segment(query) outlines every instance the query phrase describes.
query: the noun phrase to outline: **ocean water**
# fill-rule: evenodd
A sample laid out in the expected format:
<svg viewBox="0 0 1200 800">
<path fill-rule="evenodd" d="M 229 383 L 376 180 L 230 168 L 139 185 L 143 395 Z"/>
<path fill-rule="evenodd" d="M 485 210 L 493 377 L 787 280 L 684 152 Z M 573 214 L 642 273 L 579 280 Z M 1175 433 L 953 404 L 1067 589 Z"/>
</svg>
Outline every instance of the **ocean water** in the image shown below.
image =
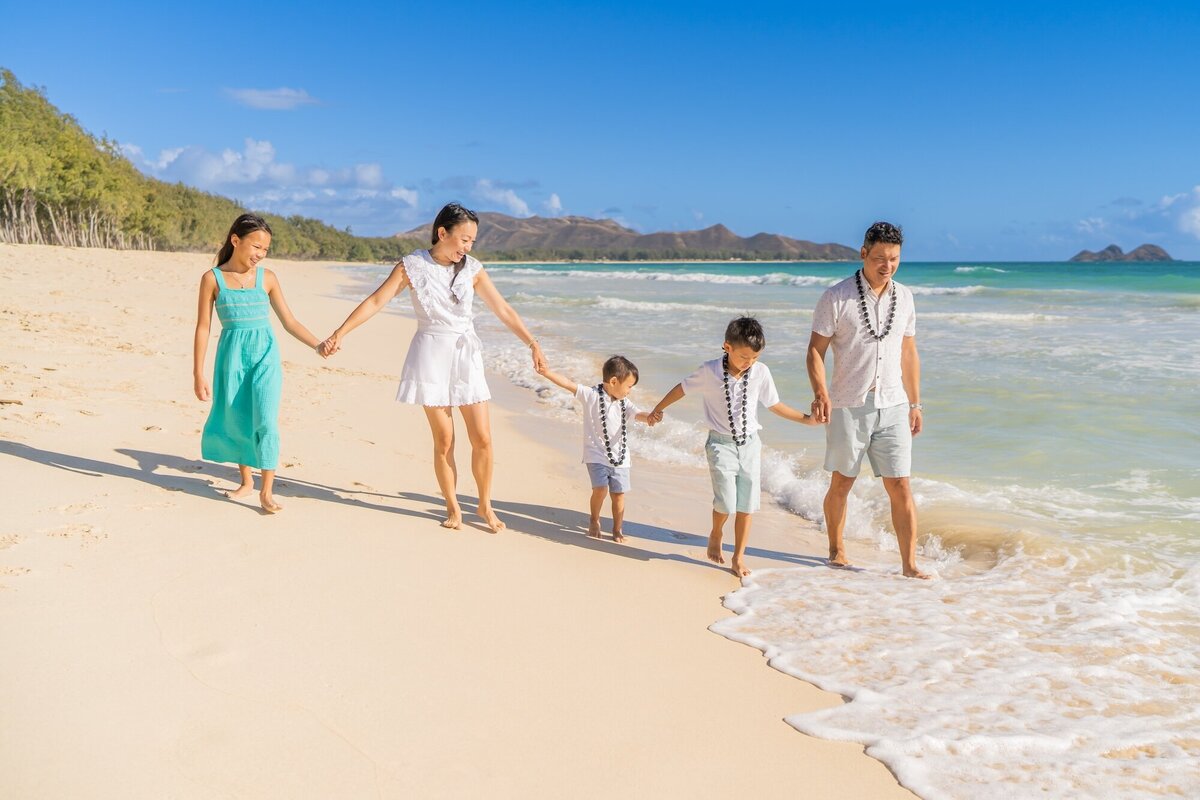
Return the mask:
<svg viewBox="0 0 1200 800">
<path fill-rule="evenodd" d="M 715 632 L 764 650 L 772 666 L 846 697 L 841 707 L 787 718 L 796 729 L 825 738 L 860 742 L 917 793 L 926 798 L 1200 797 L 1200 268 L 1200 263 L 1165 264 L 905 263 L 896 277 L 915 293 L 926 430 L 915 440 L 913 484 L 920 512 L 921 564 L 938 575 L 928 584 L 900 578 L 885 494 L 866 469 L 854 489 L 846 533 L 855 572 L 811 568 L 761 569 L 725 602 L 737 615 L 714 624 Z M 805 410 L 812 399 L 804 364 L 813 308 L 822 290 L 852 273 L 857 264 L 658 264 L 498 265 L 488 268 L 496 284 L 540 338 L 553 368 L 583 382 L 597 380 L 603 358 L 619 351 L 639 365 L 641 381 L 631 397 L 648 407 L 699 363 L 719 355 L 724 325 L 734 316 L 753 313 L 765 326 L 768 343 L 761 360 L 770 365 L 785 402 Z M 808 520 L 821 520 L 823 431 L 764 415 L 764 489 L 777 504 Z M 699 407 L 685 397 L 660 427 L 631 431 L 640 469 L 704 462 Z M 572 416 L 571 399 L 531 372 L 526 350 L 482 308 L 478 322 L 489 366 L 535 394 L 534 413 Z M 363 271 L 364 286 L 386 274 L 377 268 Z"/>
</svg>

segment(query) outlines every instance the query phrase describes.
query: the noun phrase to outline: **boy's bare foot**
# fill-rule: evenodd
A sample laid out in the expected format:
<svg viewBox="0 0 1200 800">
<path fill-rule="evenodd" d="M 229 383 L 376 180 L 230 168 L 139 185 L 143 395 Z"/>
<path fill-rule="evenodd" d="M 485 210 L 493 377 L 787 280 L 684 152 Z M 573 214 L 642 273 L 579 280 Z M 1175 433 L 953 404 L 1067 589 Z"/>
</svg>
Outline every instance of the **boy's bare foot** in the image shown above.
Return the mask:
<svg viewBox="0 0 1200 800">
<path fill-rule="evenodd" d="M 828 565 L 832 567 L 847 567 L 851 566 L 851 562 L 848 559 L 844 551 L 835 550 L 831 550 L 828 562 Z"/>
<path fill-rule="evenodd" d="M 590 522 L 587 535 L 592 538 L 600 538 L 602 533 L 601 528 L 601 524 L 598 519 L 594 519 Z"/>
<path fill-rule="evenodd" d="M 275 514 L 282 510 L 283 507 L 275 501 L 271 495 L 260 495 L 260 506 L 267 514 Z"/>
<path fill-rule="evenodd" d="M 497 533 L 503 530 L 507 527 L 505 523 L 499 519 L 490 506 L 479 508 L 478 513 L 485 521 L 492 533 Z"/>
<path fill-rule="evenodd" d="M 902 570 L 905 577 L 926 580 L 932 579 L 930 575 L 921 571 L 914 566 L 912 567 L 906 567 Z"/>
<path fill-rule="evenodd" d="M 456 509 L 452 511 L 448 510 L 447 513 L 447 518 L 440 523 L 441 527 L 448 529 L 460 529 L 462 522 L 462 515 L 461 510 Z"/>
<path fill-rule="evenodd" d="M 237 499 L 248 495 L 253 492 L 253 484 L 243 484 L 232 490 L 227 490 L 223 492 L 224 496 L 230 499 Z"/>
<path fill-rule="evenodd" d="M 710 535 L 707 550 L 707 556 L 710 561 L 719 564 L 725 564 L 722 552 L 722 545 L 720 533 L 715 532 Z"/>
<path fill-rule="evenodd" d="M 619 543 L 624 542 L 625 538 L 622 531 L 618 529 L 613 529 L 613 541 Z"/>
<path fill-rule="evenodd" d="M 736 577 L 748 577 L 752 572 L 746 567 L 744 565 L 740 558 L 735 557 L 732 562 L 731 571 Z"/>
</svg>

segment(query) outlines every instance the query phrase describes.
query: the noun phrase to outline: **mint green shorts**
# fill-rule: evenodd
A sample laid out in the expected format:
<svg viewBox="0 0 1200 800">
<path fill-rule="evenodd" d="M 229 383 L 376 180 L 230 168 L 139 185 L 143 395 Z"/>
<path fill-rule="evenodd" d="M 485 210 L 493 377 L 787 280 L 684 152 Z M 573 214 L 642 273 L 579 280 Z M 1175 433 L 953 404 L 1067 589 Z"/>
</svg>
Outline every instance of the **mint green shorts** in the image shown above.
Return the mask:
<svg viewBox="0 0 1200 800">
<path fill-rule="evenodd" d="M 828 471 L 835 471 L 847 477 L 857 477 L 860 471 L 864 455 L 869 458 L 875 477 L 897 478 L 910 476 L 912 441 L 907 402 L 881 409 L 875 407 L 875 392 L 869 392 L 863 406 L 856 408 L 833 408 L 826 429 L 827 442 L 824 468 Z"/>
<path fill-rule="evenodd" d="M 748 437 L 745 444 L 740 447 L 734 443 L 732 436 L 710 430 L 705 448 L 714 495 L 713 507 L 716 512 L 723 514 L 756 512 L 760 506 L 760 471 L 761 441 L 756 434 Z"/>
</svg>

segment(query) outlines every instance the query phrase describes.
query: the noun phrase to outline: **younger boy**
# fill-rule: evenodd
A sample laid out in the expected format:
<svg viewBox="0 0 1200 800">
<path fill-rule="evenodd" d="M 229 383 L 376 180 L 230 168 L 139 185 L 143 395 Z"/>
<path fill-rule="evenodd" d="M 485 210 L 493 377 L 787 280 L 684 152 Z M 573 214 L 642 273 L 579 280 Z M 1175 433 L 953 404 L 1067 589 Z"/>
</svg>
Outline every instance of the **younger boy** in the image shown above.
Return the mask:
<svg viewBox="0 0 1200 800">
<path fill-rule="evenodd" d="M 600 514 L 606 494 L 611 494 L 612 532 L 615 543 L 624 541 L 622 530 L 625 494 L 630 488 L 630 456 L 627 437 L 627 425 L 630 420 L 651 424 L 649 413 L 639 411 L 627 397 L 640 378 L 636 366 L 623 356 L 614 355 L 605 362 L 602 369 L 602 383 L 592 386 L 578 384 L 547 369 L 540 370 L 541 375 L 574 395 L 583 406 L 584 426 L 583 462 L 587 467 L 591 482 L 589 537 L 601 537 Z"/>
<path fill-rule="evenodd" d="M 706 362 L 663 397 L 649 416 L 653 423 L 660 421 L 664 410 L 688 393 L 698 393 L 702 399 L 705 419 L 710 428 L 705 448 L 714 494 L 711 531 L 707 551 L 708 559 L 719 564 L 725 563 L 722 553 L 723 526 L 731 513 L 735 513 L 735 545 L 731 568 L 734 575 L 744 577 L 750 574 L 743 561 L 753 513 L 760 507 L 760 464 L 761 442 L 757 434 L 761 427 L 756 416 L 759 403 L 783 418 L 804 424 L 817 425 L 813 418 L 782 403 L 768 367 L 757 360 L 765 345 L 765 336 L 759 321 L 748 316 L 731 321 L 725 332 L 722 357 Z"/>
</svg>

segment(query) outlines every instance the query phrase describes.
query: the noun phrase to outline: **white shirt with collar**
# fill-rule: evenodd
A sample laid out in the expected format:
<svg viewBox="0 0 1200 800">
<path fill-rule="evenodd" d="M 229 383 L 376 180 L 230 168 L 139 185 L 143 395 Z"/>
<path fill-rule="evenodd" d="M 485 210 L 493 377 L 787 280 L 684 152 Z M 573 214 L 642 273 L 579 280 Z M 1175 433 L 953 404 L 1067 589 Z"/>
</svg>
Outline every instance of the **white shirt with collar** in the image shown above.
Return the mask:
<svg viewBox="0 0 1200 800">
<path fill-rule="evenodd" d="M 621 413 L 622 401 L 613 399 L 604 389 L 578 383 L 575 396 L 582 406 L 583 414 L 584 442 L 582 462 L 600 464 L 617 467 L 629 467 L 631 462 L 630 448 L 627 447 L 623 460 L 615 465 L 611 464 L 604 443 L 601 425 L 606 425 L 609 438 L 609 443 L 614 457 L 621 455 Z M 625 399 L 626 429 L 631 426 L 640 410 L 627 398 Z M 602 423 L 600 416 L 600 392 L 604 392 L 605 419 Z"/>
<path fill-rule="evenodd" d="M 881 341 L 876 340 L 862 320 L 855 277 L 853 275 L 825 291 L 815 307 L 812 331 L 830 339 L 834 359 L 833 376 L 828 389 L 832 408 L 856 408 L 864 405 L 869 390 L 876 389 L 875 408 L 885 408 L 908 402 L 902 379 L 901 357 L 903 337 L 916 336 L 915 306 L 911 290 L 894 280 L 877 298 L 863 276 L 862 283 L 870 324 L 877 333 L 886 325 L 894 291 L 896 306 L 890 333 Z"/>
<path fill-rule="evenodd" d="M 742 377 L 735 378 L 730 374 L 729 383 L 733 418 L 741 436 L 742 408 L 745 403 L 746 427 L 751 435 L 763 428 L 758 419 L 757 410 L 758 405 L 768 408 L 779 403 L 780 398 L 769 368 L 760 361 L 750 366 L 744 399 L 741 386 Z M 704 363 L 680 383 L 685 394 L 699 394 L 702 399 L 705 419 L 712 430 L 727 435 L 733 435 L 728 422 L 729 411 L 725 393 L 723 358 L 718 358 Z"/>
</svg>

